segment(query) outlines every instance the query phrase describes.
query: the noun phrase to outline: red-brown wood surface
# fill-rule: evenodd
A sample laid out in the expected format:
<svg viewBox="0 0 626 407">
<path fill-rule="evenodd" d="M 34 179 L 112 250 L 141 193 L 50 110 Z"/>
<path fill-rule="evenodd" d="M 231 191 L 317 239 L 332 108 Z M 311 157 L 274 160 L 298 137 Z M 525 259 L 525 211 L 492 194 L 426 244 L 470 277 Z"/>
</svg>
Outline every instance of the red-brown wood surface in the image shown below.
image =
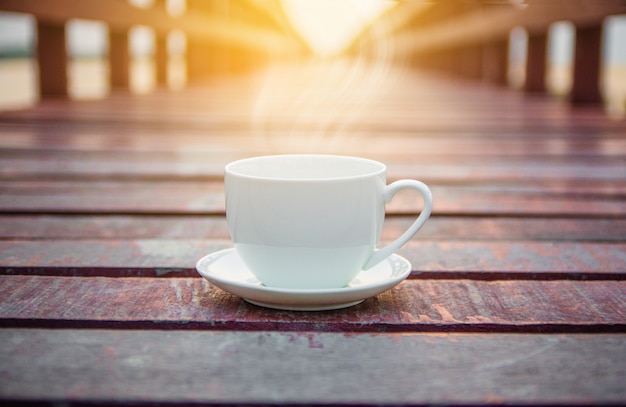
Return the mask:
<svg viewBox="0 0 626 407">
<path fill-rule="evenodd" d="M 90 214 L 178 214 L 203 215 L 220 214 L 224 212 L 223 183 L 215 181 L 170 181 L 66 180 L 22 181 L 0 182 L 3 193 L 0 197 L 0 205 L 5 213 Z M 451 216 L 468 215 L 477 216 L 583 216 L 605 218 L 626 218 L 626 201 L 618 199 L 620 194 L 613 191 L 621 186 L 615 187 L 607 183 L 598 185 L 591 191 L 585 191 L 585 187 L 564 188 L 563 184 L 553 187 L 480 185 L 432 185 L 433 194 L 437 197 L 433 205 L 433 214 Z M 406 214 L 417 213 L 421 208 L 421 202 L 413 195 L 400 193 L 387 207 L 388 214 Z M 562 183 L 575 182 L 563 179 Z"/>
<path fill-rule="evenodd" d="M 398 252 L 412 263 L 414 278 L 526 279 L 602 279 L 619 280 L 624 278 L 623 271 L 626 267 L 626 243 L 536 242 L 525 242 L 457 241 L 411 241 Z M 0 261 L 0 274 L 23 274 L 73 276 L 106 276 L 115 277 L 150 276 L 173 277 L 180 276 L 199 277 L 194 267 L 197 260 L 210 252 L 232 247 L 230 240 L 154 239 L 120 240 L 57 240 L 0 241 L 0 250 L 4 254 Z"/>
<path fill-rule="evenodd" d="M 624 358 L 624 341 L 621 335 L 552 334 L 548 335 L 508 334 L 380 334 L 289 332 L 56 330 L 0 330 L 0 358 L 7 361 L 1 387 L 10 401 L 89 400 L 85 404 L 110 405 L 112 400 L 130 400 L 133 405 L 155 404 L 192 406 L 197 405 L 473 405 L 575 405 L 579 404 L 608 405 L 620 404 L 624 397 L 623 374 L 619 363 L 610 360 L 611 355 Z M 24 382 L 30 383 L 28 392 L 24 392 Z M 52 379 L 51 372 L 63 372 Z M 590 352 L 600 357 L 589 357 Z"/>
<path fill-rule="evenodd" d="M 626 401 L 622 378 L 626 376 L 626 124 L 595 109 L 573 110 L 556 100 L 523 97 L 516 92 L 404 70 L 391 69 L 381 76 L 375 70 L 347 71 L 339 65 L 327 71 L 309 66 L 231 79 L 214 80 L 179 92 L 137 96 L 119 93 L 100 101 L 48 100 L 33 109 L 0 113 L 0 343 L 0 402 L 194 405 L 201 404 L 417 405 L 440 404 L 619 404 Z M 252 305 L 200 278 L 193 265 L 207 253 L 232 247 L 224 211 L 223 166 L 230 161 L 249 155 L 310 152 L 366 156 L 387 163 L 389 180 L 417 177 L 431 185 L 435 203 L 432 217 L 414 239 L 398 252 L 412 263 L 410 278 L 390 290 L 347 309 L 319 312 L 278 311 Z M 411 194 L 400 194 L 390 205 L 381 243 L 390 241 L 409 226 L 422 204 Z M 356 86 L 337 94 L 334 79 L 350 74 Z M 314 103 L 312 109 L 302 105 L 298 88 Z M 319 75 L 309 83 L 307 76 L 319 69 Z"/>
<path fill-rule="evenodd" d="M 104 214 L 88 215 L 73 214 L 69 215 L 0 215 L 0 239 L 28 239 L 35 240 L 66 239 L 117 240 L 140 239 L 230 239 L 226 219 L 222 214 L 193 216 L 181 214 L 167 216 L 153 215 L 145 215 L 139 216 L 135 213 L 123 215 Z M 559 242 L 620 242 L 626 240 L 626 220 L 609 218 L 553 217 L 527 217 L 523 218 L 482 216 L 433 216 L 411 241 L 447 241 L 451 240 L 474 241 L 494 241 L 501 240 Z M 389 240 L 400 235 L 414 220 L 414 216 L 405 215 L 401 216 L 387 216 L 382 235 L 382 240 Z"/>
<path fill-rule="evenodd" d="M 622 332 L 626 326 L 623 316 L 626 311 L 626 282 L 603 281 L 593 282 L 558 281 L 504 281 L 484 282 L 464 280 L 408 280 L 391 290 L 352 308 L 330 312 L 310 313 L 270 310 L 247 304 L 242 300 L 215 287 L 203 279 L 189 278 L 155 279 L 137 278 L 0 276 L 0 320 L 3 326 L 50 327 L 95 327 L 159 329 L 221 329 L 299 331 L 378 332 L 398 331 L 405 332 L 437 331 L 442 332 Z M 65 293 L 72 293 L 70 302 Z"/>
</svg>

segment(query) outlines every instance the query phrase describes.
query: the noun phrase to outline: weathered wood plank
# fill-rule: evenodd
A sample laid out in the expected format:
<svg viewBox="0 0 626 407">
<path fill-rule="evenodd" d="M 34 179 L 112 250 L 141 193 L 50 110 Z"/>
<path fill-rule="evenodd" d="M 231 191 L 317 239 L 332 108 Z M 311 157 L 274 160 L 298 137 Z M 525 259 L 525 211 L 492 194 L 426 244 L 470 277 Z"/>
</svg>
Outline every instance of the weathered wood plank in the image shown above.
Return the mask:
<svg viewBox="0 0 626 407">
<path fill-rule="evenodd" d="M 411 262 L 414 272 L 412 277 L 421 279 L 434 278 L 444 279 L 465 278 L 482 280 L 505 279 L 526 279 L 543 280 L 566 279 L 599 279 L 622 280 L 626 275 L 626 243 L 523 242 L 463 241 L 423 241 L 415 240 L 400 249 L 399 253 Z M 129 277 L 136 276 L 199 277 L 194 268 L 197 260 L 209 253 L 233 246 L 230 240 L 168 239 L 104 240 L 57 240 L 13 241 L 0 241 L 0 274 L 79 276 L 90 276 Z"/>
<path fill-rule="evenodd" d="M 17 239 L 23 240 L 58 239 L 65 240 L 82 239 L 103 240 L 110 239 L 123 240 L 148 239 L 230 239 L 226 219 L 221 216 L 169 216 L 95 215 L 91 216 L 69 215 L 0 215 L 0 240 Z M 619 242 L 626 241 L 626 219 L 546 218 L 468 217 L 443 217 L 433 216 L 412 240 L 476 240 L 491 241 L 504 240 L 508 241 L 601 242 Z M 411 225 L 414 219 L 410 216 L 388 216 L 383 230 L 382 239 L 389 240 L 398 236 Z"/>
<path fill-rule="evenodd" d="M 213 286 L 204 279 L 192 278 L 157 279 L 137 278 L 10 276 L 0 276 L 0 327 L 65 327 L 147 329 L 210 329 L 359 332 L 408 332 L 427 331 L 450 332 L 623 332 L 626 327 L 626 281 L 498 281 L 488 282 L 464 280 L 407 280 L 395 288 L 350 308 L 335 311 L 312 313 L 271 310 L 248 304 L 239 298 Z"/>
<path fill-rule="evenodd" d="M 98 241 L 82 239 L 71 241 L 63 240 L 41 241 L 0 241 L 0 267 L 4 274 L 41 274 L 75 276 L 107 276 L 111 277 L 154 276 L 176 276 L 199 277 L 195 269 L 195 262 L 205 255 L 218 250 L 232 247 L 231 240 L 203 240 L 181 239 L 151 240 L 153 239 L 127 241 L 113 240 Z"/>
<path fill-rule="evenodd" d="M 184 105 L 166 115 L 162 115 L 163 107 L 135 106 L 120 106 L 113 111 L 107 106 L 97 106 L 93 111 L 70 108 L 39 110 L 34 115 L 30 110 L 0 114 L 0 121 L 15 124 L 31 124 L 35 121 L 50 126 L 66 123 L 70 126 L 107 126 L 112 129 L 155 128 L 174 130 L 202 129 L 209 130 L 244 130 L 271 137 L 293 131 L 293 127 L 297 126 L 296 132 L 306 134 L 319 141 L 342 137 L 354 131 L 375 133 L 390 132 L 408 132 L 413 131 L 474 133 L 535 133 L 534 140 L 541 134 L 562 133 L 567 130 L 576 133 L 603 130 L 611 132 L 624 131 L 623 122 L 611 122 L 599 115 L 586 117 L 583 112 L 577 117 L 570 114 L 558 112 L 544 115 L 525 109 L 520 105 L 513 106 L 523 111 L 525 115 L 501 113 L 498 117 L 500 109 L 496 106 L 477 106 L 475 112 L 467 112 L 469 118 L 450 121 L 448 116 L 436 117 L 442 115 L 441 110 L 455 110 L 454 102 L 448 102 L 449 106 L 439 106 L 435 109 L 424 108 L 418 115 L 421 105 L 406 107 L 390 104 L 386 109 L 379 106 L 370 106 L 359 114 L 359 120 L 351 120 L 344 123 L 339 117 L 336 121 L 337 129 L 328 129 L 321 125 L 317 116 L 301 118 L 296 122 L 291 115 L 257 119 L 253 117 L 250 111 L 235 110 L 230 112 L 219 108 L 212 112 L 208 104 L 196 112 L 186 110 Z M 537 109 L 550 109 L 549 105 Z M 478 100 L 481 95 L 471 95 Z"/>
<path fill-rule="evenodd" d="M 331 136 L 304 129 L 273 129 L 269 131 L 242 123 L 243 128 L 220 125 L 195 125 L 193 120 L 175 121 L 170 128 L 147 121 L 136 127 L 113 121 L 106 123 L 50 123 L 27 120 L 23 123 L 6 121 L 0 113 L 0 145 L 9 157 L 26 153 L 43 155 L 53 153 L 65 158 L 74 152 L 85 154 L 85 158 L 96 154 L 115 159 L 140 156 L 134 153 L 148 153 L 158 160 L 175 157 L 180 153 L 186 160 L 194 157 L 218 158 L 223 154 L 230 154 L 236 157 L 285 152 L 296 150 L 294 138 L 301 144 L 300 149 L 308 148 L 312 152 L 339 153 L 383 157 L 405 160 L 409 157 L 431 158 L 480 157 L 519 157 L 531 158 L 546 157 L 623 157 L 626 153 L 626 140 L 621 136 L 626 128 L 610 130 L 591 128 L 531 128 L 515 130 L 503 127 L 496 130 L 478 129 L 472 126 L 456 130 L 434 129 L 415 126 L 397 129 L 395 123 L 380 129 L 355 129 Z M 133 143 L 127 142 L 130 135 Z"/>
<path fill-rule="evenodd" d="M 67 181 L 52 180 L 42 181 L 0 181 L 0 212 L 19 214 L 118 214 L 179 214 L 204 215 L 224 213 L 223 181 L 190 179 L 179 181 L 171 180 L 119 181 L 115 180 Z M 626 201 L 620 199 L 621 189 L 618 183 L 617 190 L 609 184 L 594 186 L 545 185 L 541 186 L 491 185 L 439 185 L 430 183 L 428 179 L 420 178 L 431 186 L 434 198 L 433 215 L 512 216 L 577 216 L 621 218 L 626 216 Z M 389 214 L 414 214 L 422 206 L 412 193 L 400 194 L 386 207 Z"/>
<path fill-rule="evenodd" d="M 0 189 L 0 208 L 5 212 L 33 212 L 44 211 L 72 213 L 128 212 L 133 213 L 220 213 L 224 212 L 223 182 L 191 181 L 184 182 L 169 181 L 161 182 L 143 182 L 88 181 L 78 182 L 53 181 L 4 183 Z"/>
<path fill-rule="evenodd" d="M 95 154 L 82 152 L 70 153 L 60 151 L 40 153 L 30 153 L 0 150 L 0 177 L 7 179 L 84 179 L 187 178 L 218 178 L 222 176 L 225 164 L 245 156 L 241 154 L 225 153 L 218 150 L 204 153 L 180 152 L 153 154 L 133 154 L 113 152 Z M 403 149 L 406 155 L 368 155 L 382 162 L 388 162 L 390 177 L 415 177 L 442 182 L 449 181 L 478 183 L 495 182 L 508 182 L 541 183 L 561 181 L 579 181 L 622 182 L 626 180 L 626 168 L 623 157 L 591 157 L 574 158 L 524 157 L 474 156 L 465 158 L 433 156 L 419 158 L 412 156 Z M 571 186 L 572 190 L 578 192 L 578 188 Z"/>
<path fill-rule="evenodd" d="M 206 93 L 207 87 L 190 90 L 164 97 L 157 93 L 150 99 L 118 97 L 92 103 L 47 103 L 34 110 L 1 114 L 1 120 L 23 123 L 42 122 L 108 126 L 116 126 L 123 123 L 158 128 L 182 129 L 199 126 L 218 125 L 268 133 L 298 129 L 316 130 L 317 136 L 331 136 L 356 129 L 378 132 L 396 129 L 419 129 L 424 130 L 451 129 L 467 132 L 469 128 L 476 132 L 484 130 L 507 132 L 515 129 L 540 134 L 551 129 L 579 131 L 586 129 L 624 129 L 624 123 L 609 120 L 599 109 L 571 111 L 564 105 L 548 100 L 528 100 L 513 92 L 506 92 L 480 84 L 473 84 L 399 68 L 388 71 L 384 80 L 375 72 L 353 68 L 339 62 L 327 70 L 319 66 L 312 67 L 292 66 L 259 72 L 257 76 L 225 78 L 209 84 L 210 93 Z M 363 86 L 364 82 L 374 83 L 375 92 L 367 93 L 368 86 Z M 328 113 L 321 124 L 320 109 Z M 308 97 L 306 101 L 300 97 L 304 92 Z M 294 105 L 293 100 L 303 101 Z"/>
<path fill-rule="evenodd" d="M 308 77 L 293 72 L 279 77 L 281 86 L 272 89 L 272 99 L 260 104 L 259 93 L 268 82 L 233 78 L 177 93 L 138 98 L 118 95 L 95 103 L 47 102 L 32 110 L 0 114 L 0 246 L 0 382 L 0 401 L 165 404 L 402 404 L 618 404 L 626 400 L 624 387 L 626 314 L 626 190 L 624 122 L 610 121 L 599 110 L 571 110 L 550 100 L 527 100 L 516 94 L 410 73 L 390 72 L 370 100 L 348 88 L 344 99 L 330 98 L 322 86 L 306 95 L 321 103 L 302 115 L 295 115 L 293 94 Z M 390 179 L 417 177 L 433 185 L 436 213 L 420 234 L 399 252 L 414 264 L 412 276 L 396 288 L 349 309 L 317 313 L 278 311 L 253 306 L 201 279 L 194 270 L 196 260 L 210 252 L 231 246 L 224 218 L 222 172 L 225 163 L 242 156 L 283 152 L 319 152 L 363 155 L 388 163 Z M 398 196 L 391 207 L 384 238 L 386 242 L 404 228 L 414 210 L 410 196 Z M 320 125 L 321 110 L 332 112 L 330 126 Z M 360 87 L 365 77 L 353 76 Z"/>
<path fill-rule="evenodd" d="M 106 404 L 119 402 L 137 405 L 168 403 L 179 405 L 380 405 L 525 404 L 560 405 L 586 403 L 597 405 L 621 404 L 626 397 L 623 378 L 626 373 L 626 342 L 623 335 L 537 335 L 397 334 L 387 335 L 316 333 L 239 332 L 158 332 L 59 330 L 6 330 L 0 330 L 0 358 L 4 361 L 0 368 L 0 399 L 39 402 Z"/>
</svg>

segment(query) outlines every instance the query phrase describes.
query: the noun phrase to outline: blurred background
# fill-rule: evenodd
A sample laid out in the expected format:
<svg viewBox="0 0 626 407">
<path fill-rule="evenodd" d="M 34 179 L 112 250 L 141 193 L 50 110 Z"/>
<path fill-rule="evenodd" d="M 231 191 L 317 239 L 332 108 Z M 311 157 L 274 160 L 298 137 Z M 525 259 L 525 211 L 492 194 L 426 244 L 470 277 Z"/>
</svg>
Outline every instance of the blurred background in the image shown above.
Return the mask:
<svg viewBox="0 0 626 407">
<path fill-rule="evenodd" d="M 66 55 L 61 55 L 67 68 L 67 97 L 74 99 L 103 99 L 120 88 L 139 94 L 148 94 L 163 86 L 175 92 L 199 82 L 244 74 L 273 75 L 285 64 L 317 64 L 331 60 L 351 67 L 365 63 L 377 66 L 381 75 L 390 67 L 430 69 L 441 74 L 493 82 L 519 90 L 529 90 L 528 67 L 529 44 L 538 36 L 544 43 L 545 62 L 540 74 L 539 90 L 556 98 L 568 98 L 573 84 L 577 27 L 601 26 L 600 62 L 598 84 L 602 105 L 613 117 L 624 117 L 626 109 L 626 15 L 620 13 L 620 2 L 611 1 L 505 0 L 392 1 L 382 0 L 92 0 L 80 2 L 69 0 L 47 1 L 0 1 L 0 110 L 24 108 L 36 104 L 46 93 L 42 88 L 42 51 L 37 52 L 37 42 L 45 39 L 47 26 L 63 26 Z M 128 57 L 127 71 L 116 72 L 114 59 L 121 42 L 123 58 Z M 504 67 L 499 67 L 492 56 L 505 53 Z M 304 75 L 297 81 L 307 81 Z"/>
</svg>

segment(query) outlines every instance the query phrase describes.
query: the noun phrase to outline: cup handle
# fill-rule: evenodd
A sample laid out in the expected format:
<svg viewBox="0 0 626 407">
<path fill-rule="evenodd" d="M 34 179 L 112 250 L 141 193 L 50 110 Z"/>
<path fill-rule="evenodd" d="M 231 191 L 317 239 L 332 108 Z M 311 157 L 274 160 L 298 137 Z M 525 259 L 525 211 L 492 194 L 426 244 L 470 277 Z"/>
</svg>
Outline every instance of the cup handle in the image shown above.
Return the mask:
<svg viewBox="0 0 626 407">
<path fill-rule="evenodd" d="M 429 217 L 432 211 L 432 194 L 429 188 L 422 182 L 414 180 L 398 180 L 386 186 L 384 192 L 385 203 L 390 203 L 396 193 L 402 190 L 410 189 L 415 190 L 420 193 L 424 201 L 424 206 L 419 216 L 409 228 L 399 237 L 394 241 L 383 248 L 376 250 L 369 258 L 362 269 L 366 270 L 378 264 L 390 256 L 415 235 Z"/>
</svg>

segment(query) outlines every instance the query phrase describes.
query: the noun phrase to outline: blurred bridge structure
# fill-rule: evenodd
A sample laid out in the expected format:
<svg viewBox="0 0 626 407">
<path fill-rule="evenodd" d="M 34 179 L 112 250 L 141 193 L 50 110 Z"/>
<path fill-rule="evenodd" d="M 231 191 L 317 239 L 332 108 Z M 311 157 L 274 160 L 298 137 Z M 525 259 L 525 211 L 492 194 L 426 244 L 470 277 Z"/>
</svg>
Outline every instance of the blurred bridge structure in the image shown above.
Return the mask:
<svg viewBox="0 0 626 407">
<path fill-rule="evenodd" d="M 508 85 L 511 68 L 511 32 L 516 29 L 524 29 L 527 35 L 525 64 L 520 68 L 524 92 L 546 93 L 549 29 L 556 22 L 569 22 L 575 26 L 575 44 L 571 86 L 568 97 L 572 104 L 602 104 L 601 80 L 604 24 L 607 18 L 626 13 L 624 0 L 452 0 L 448 1 L 400 1 L 366 28 L 349 50 L 348 55 L 381 58 L 403 65 L 423 68 L 460 77 Z M 38 81 L 41 97 L 68 95 L 68 65 L 66 23 L 74 18 L 104 22 L 108 27 L 108 53 L 110 86 L 115 90 L 129 87 L 129 29 L 139 25 L 151 28 L 155 34 L 155 62 L 157 83 L 166 84 L 168 76 L 168 36 L 174 31 L 183 32 L 186 38 L 185 56 L 187 77 L 190 81 L 211 75 L 240 72 L 277 62 L 310 58 L 312 51 L 289 20 L 279 0 L 188 0 L 177 12 L 167 0 L 157 0 L 145 7 L 139 7 L 126 0 L 58 0 L 52 3 L 34 0 L 0 0 L 0 10 L 31 14 L 37 21 L 36 56 L 38 60 Z"/>
<path fill-rule="evenodd" d="M 238 1 L 218 0 L 188 0 L 180 11 L 172 11 L 166 0 L 157 0 L 143 7 L 124 0 L 96 0 L 87 2 L 79 0 L 62 0 L 51 2 L 43 2 L 35 0 L 1 0 L 0 11 L 27 13 L 36 19 L 36 57 L 38 61 L 38 80 L 41 97 L 68 96 L 68 82 L 67 23 L 74 19 L 104 22 L 108 28 L 108 55 L 110 83 L 112 89 L 127 89 L 130 84 L 130 49 L 129 32 L 134 27 L 143 26 L 153 30 L 155 39 L 154 55 L 157 84 L 167 85 L 169 56 L 168 37 L 174 31 L 183 32 L 186 39 L 185 52 L 187 77 L 191 80 L 212 75 L 239 72 L 273 61 L 279 61 L 309 53 L 307 47 L 295 33 L 282 11 L 278 0 L 261 1 L 247 0 Z"/>
<path fill-rule="evenodd" d="M 412 1 L 400 2 L 382 19 L 362 35 L 353 48 L 354 53 L 365 52 L 373 56 L 380 52 L 382 38 L 391 37 L 385 48 L 390 48 L 395 59 L 417 67 L 450 74 L 460 77 L 505 85 L 509 82 L 511 32 L 515 29 L 524 29 L 527 35 L 526 58 L 522 74 L 524 79 L 523 90 L 530 93 L 545 93 L 548 68 L 548 51 L 549 31 L 554 23 L 568 22 L 574 25 L 575 33 L 572 83 L 568 98 L 572 104 L 598 104 L 602 102 L 601 88 L 601 75 L 605 21 L 608 17 L 626 13 L 626 2 L 619 0 L 577 1 L 553 0 L 460 0 L 426 2 Z"/>
</svg>

